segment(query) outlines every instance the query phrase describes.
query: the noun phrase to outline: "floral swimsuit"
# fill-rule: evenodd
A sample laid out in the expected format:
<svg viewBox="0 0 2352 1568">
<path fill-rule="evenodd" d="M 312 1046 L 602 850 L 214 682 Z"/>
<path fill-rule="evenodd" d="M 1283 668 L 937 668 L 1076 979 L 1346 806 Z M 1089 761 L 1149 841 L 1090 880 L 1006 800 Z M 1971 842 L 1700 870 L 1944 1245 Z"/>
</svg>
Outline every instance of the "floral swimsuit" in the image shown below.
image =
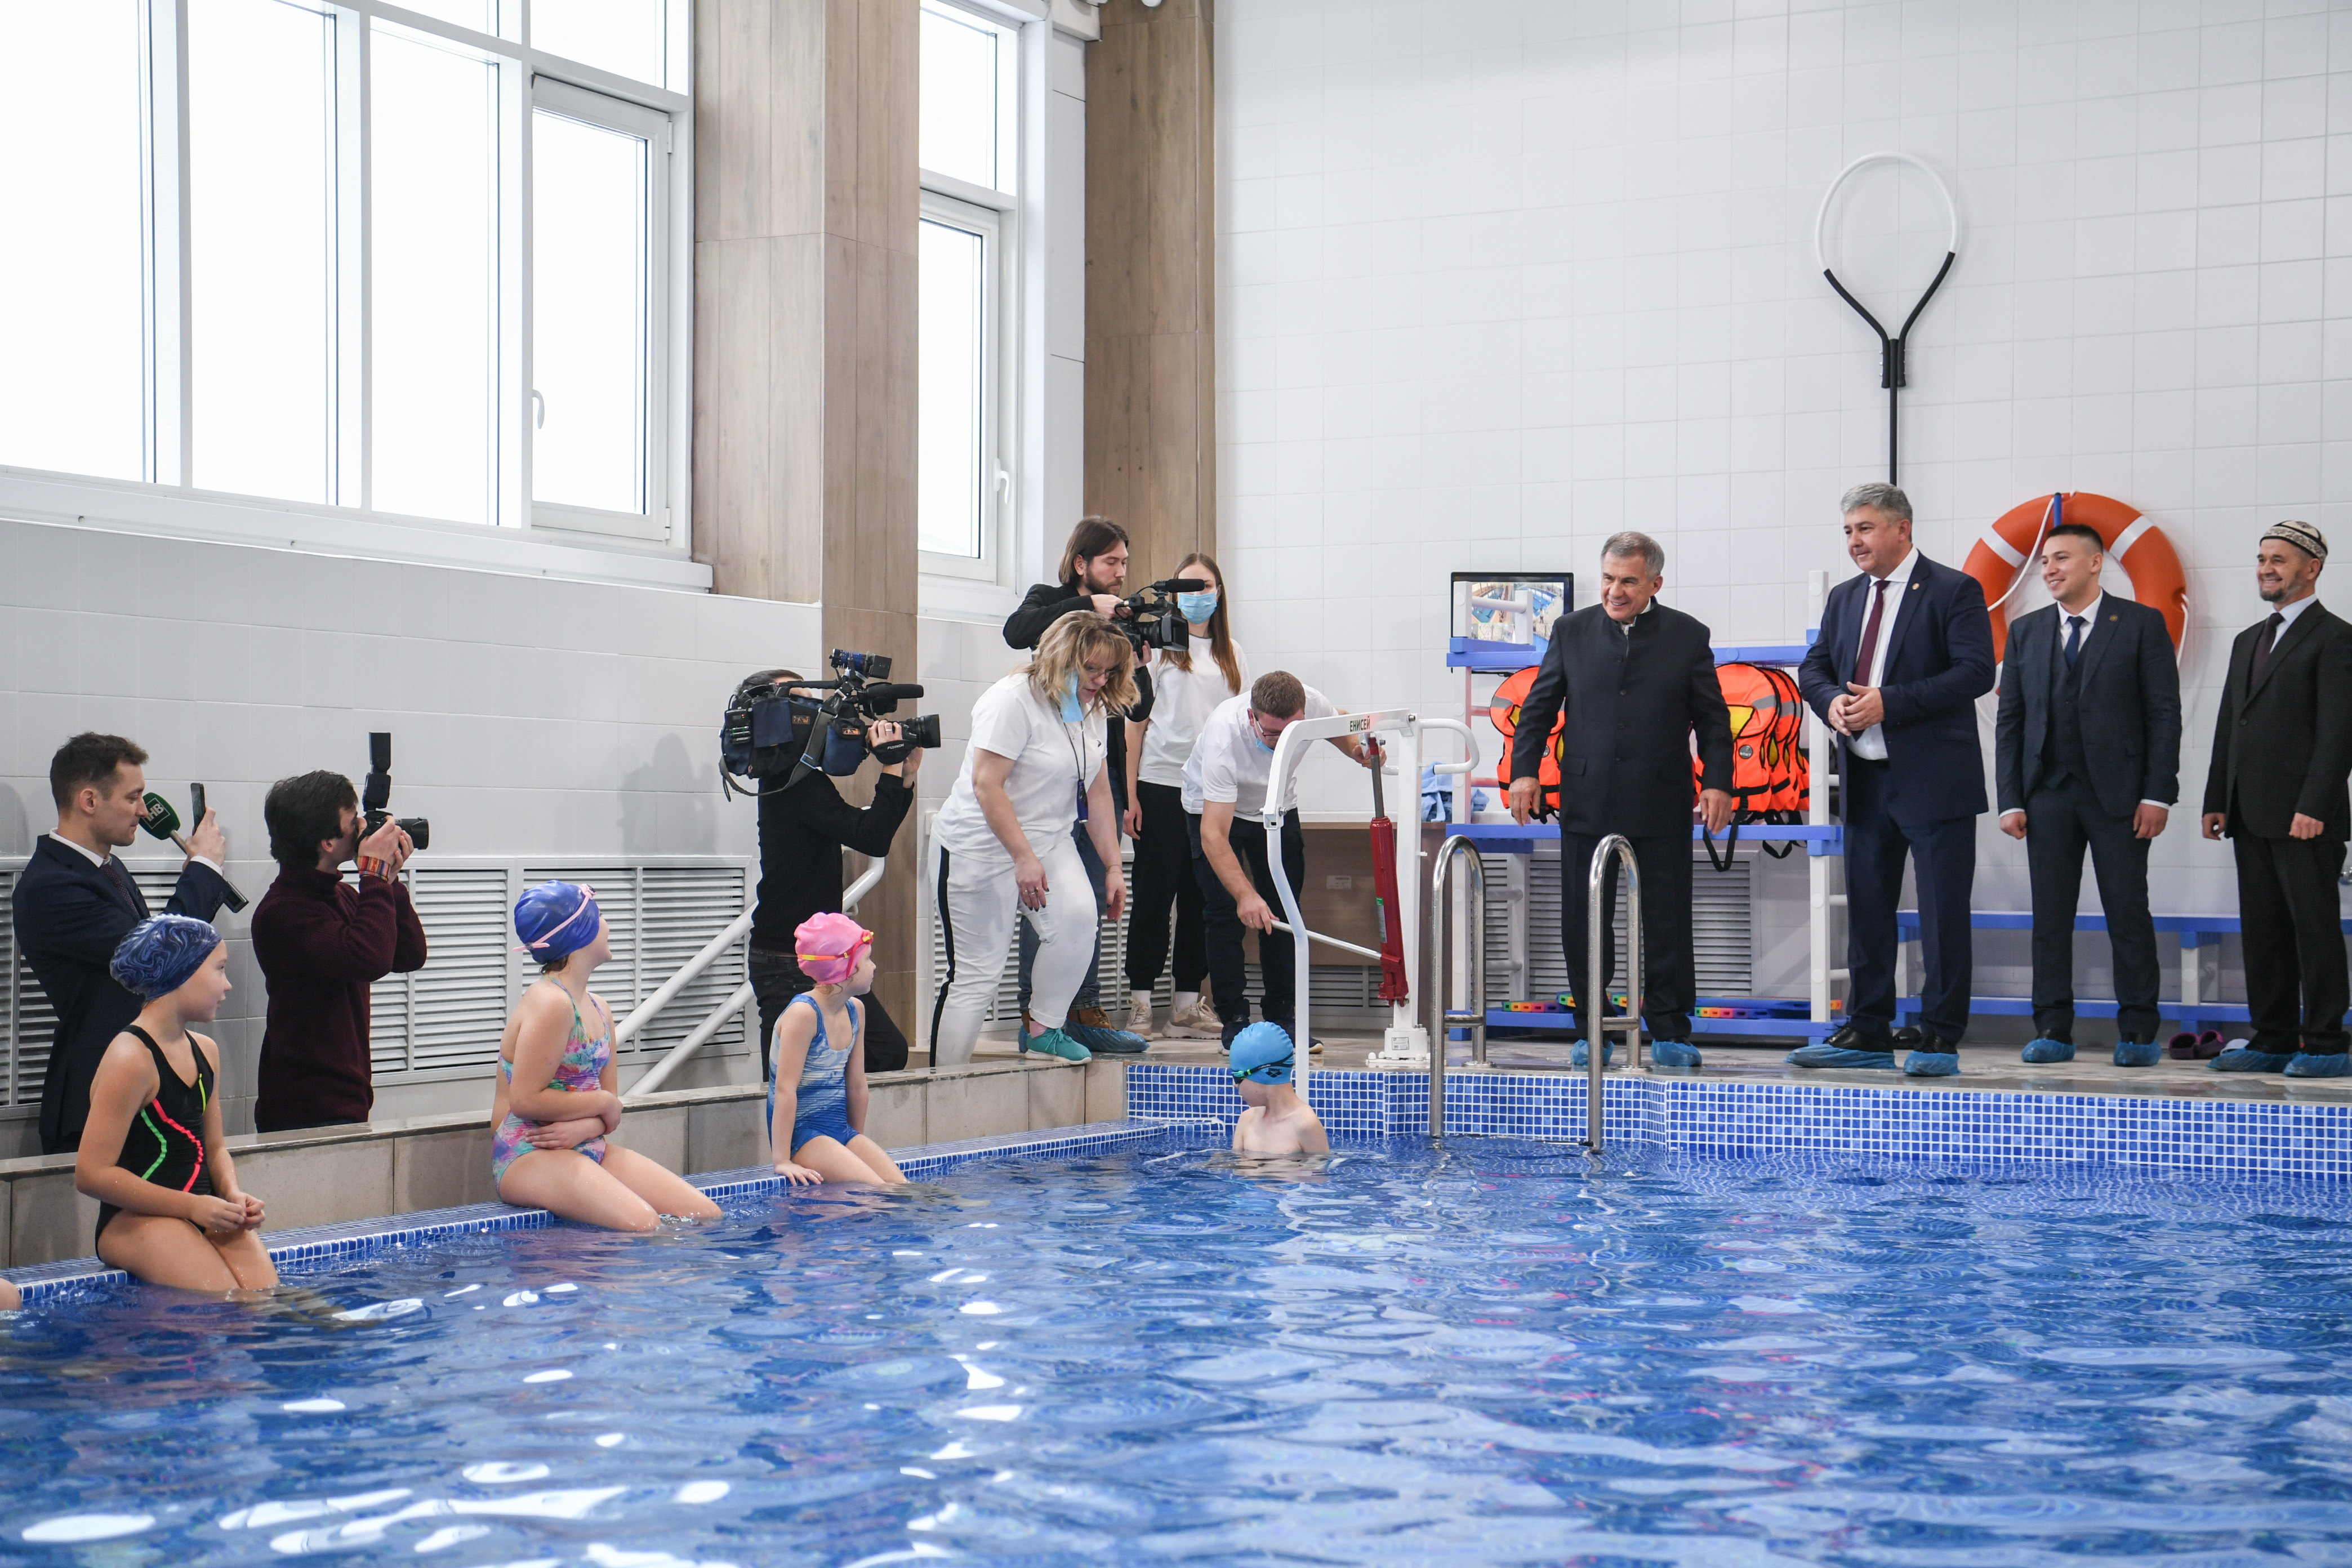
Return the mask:
<svg viewBox="0 0 2352 1568">
<path fill-rule="evenodd" d="M 612 1029 L 608 1012 L 604 1015 L 605 1027 L 600 1038 L 588 1040 L 576 1002 L 572 1003 L 573 1023 L 551 1087 L 579 1093 L 601 1089 L 601 1077 L 611 1058 Z M 510 1110 L 493 1134 L 493 1177 L 498 1182 L 516 1160 L 535 1149 L 526 1135 L 542 1123 L 521 1117 Z M 577 1145 L 572 1151 L 602 1163 L 607 1148 L 604 1137 L 597 1136 Z M 511 1090 L 513 1063 L 502 1056 L 499 1064 L 501 1076 Z"/>
</svg>

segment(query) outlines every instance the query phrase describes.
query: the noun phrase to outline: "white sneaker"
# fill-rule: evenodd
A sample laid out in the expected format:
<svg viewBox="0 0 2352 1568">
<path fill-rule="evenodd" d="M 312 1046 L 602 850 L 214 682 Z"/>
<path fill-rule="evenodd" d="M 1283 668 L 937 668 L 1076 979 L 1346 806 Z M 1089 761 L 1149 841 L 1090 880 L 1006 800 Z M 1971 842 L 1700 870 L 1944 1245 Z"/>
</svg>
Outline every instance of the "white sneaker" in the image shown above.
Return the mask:
<svg viewBox="0 0 2352 1568">
<path fill-rule="evenodd" d="M 1131 1000 L 1130 1010 L 1124 1026 L 1127 1031 L 1148 1039 L 1153 1037 L 1153 1010 L 1148 999 Z"/>
<path fill-rule="evenodd" d="M 1167 1037 L 1176 1038 L 1222 1039 L 1222 1021 L 1204 997 L 1185 1011 L 1172 1013 L 1164 1032 Z"/>
</svg>

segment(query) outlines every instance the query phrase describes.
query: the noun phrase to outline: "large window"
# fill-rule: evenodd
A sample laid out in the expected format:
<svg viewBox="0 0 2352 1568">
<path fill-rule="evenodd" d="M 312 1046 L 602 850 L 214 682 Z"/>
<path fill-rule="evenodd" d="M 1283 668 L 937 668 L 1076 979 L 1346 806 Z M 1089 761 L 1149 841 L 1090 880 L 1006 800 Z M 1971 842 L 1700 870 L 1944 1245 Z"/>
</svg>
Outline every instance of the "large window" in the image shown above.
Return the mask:
<svg viewBox="0 0 2352 1568">
<path fill-rule="evenodd" d="M 1010 215 L 1017 201 L 1016 37 L 1007 29 L 942 0 L 926 0 L 920 17 L 919 155 L 924 193 L 919 237 L 919 536 L 926 571 L 994 580 L 1001 574 L 1003 522 L 1013 512 L 1007 421 L 1012 358 L 1004 350 L 1009 338 Z"/>
<path fill-rule="evenodd" d="M 428 522 L 593 531 L 682 545 L 682 342 L 673 151 L 683 140 L 684 0 L 0 0 L 0 120 L 23 154 L 0 163 L 0 209 L 10 220 L 0 279 L 0 503 L 144 520 L 179 514 L 204 527 L 247 500 L 308 511 L 362 546 L 371 525 Z"/>
</svg>

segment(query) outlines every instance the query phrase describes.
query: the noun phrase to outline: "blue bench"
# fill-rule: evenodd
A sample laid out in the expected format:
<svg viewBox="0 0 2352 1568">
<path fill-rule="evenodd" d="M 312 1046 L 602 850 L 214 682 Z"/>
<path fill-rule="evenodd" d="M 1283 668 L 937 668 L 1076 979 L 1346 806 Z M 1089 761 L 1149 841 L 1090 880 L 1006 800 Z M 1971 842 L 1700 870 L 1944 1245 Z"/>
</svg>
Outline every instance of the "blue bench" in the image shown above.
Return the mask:
<svg viewBox="0 0 2352 1568">
<path fill-rule="evenodd" d="M 2179 998 L 2161 1004 L 2165 1015 L 2189 1029 L 2251 1021 L 2247 1005 L 2210 999 L 2203 961 L 2207 954 L 2217 954 L 2225 936 L 2241 932 L 2240 917 L 2221 914 L 2157 914 L 2152 918 L 2157 931 L 2177 933 L 2181 950 Z M 1898 952 L 1896 983 L 1898 1020 L 1915 1022 L 1920 1010 L 1920 998 L 1909 993 L 1910 945 L 1921 939 L 1920 920 L 1916 910 L 1897 912 Z M 1975 929 L 2032 931 L 2034 921 L 2030 910 L 1975 910 L 1970 922 Z M 1971 996 L 1969 1005 L 1972 1014 L 2032 1016 L 2031 997 Z M 2113 1018 L 2119 1009 L 2116 1000 L 2076 997 L 2074 1006 L 2078 1016 Z M 2079 913 L 2075 918 L 2075 931 L 2105 931 L 2108 924 L 2103 913 Z M 2352 934 L 2352 919 L 2341 922 L 2346 934 Z"/>
</svg>

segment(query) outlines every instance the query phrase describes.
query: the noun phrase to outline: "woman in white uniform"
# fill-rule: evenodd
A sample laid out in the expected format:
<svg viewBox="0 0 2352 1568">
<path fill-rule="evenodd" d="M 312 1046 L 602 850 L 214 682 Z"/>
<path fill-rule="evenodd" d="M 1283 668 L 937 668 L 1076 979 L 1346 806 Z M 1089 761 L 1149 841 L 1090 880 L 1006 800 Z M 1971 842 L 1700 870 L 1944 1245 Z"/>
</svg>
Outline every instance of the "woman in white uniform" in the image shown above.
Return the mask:
<svg viewBox="0 0 2352 1568">
<path fill-rule="evenodd" d="M 933 1065 L 967 1063 L 1008 954 L 1015 921 L 1026 916 L 1042 944 L 1032 972 L 1031 1023 L 1019 1045 L 1071 1061 L 1088 1060 L 1090 1053 L 1063 1031 L 1068 1009 L 1097 948 L 1099 916 L 1118 920 L 1126 900 L 1106 757 L 1107 721 L 1137 701 L 1132 649 L 1124 633 L 1103 615 L 1085 611 L 1064 616 L 1045 635 L 1034 661 L 992 686 L 972 709 L 971 741 L 952 794 L 934 822 L 934 887 L 942 927 L 947 932 L 947 972 L 935 1005 L 932 1032 Z M 1106 909 L 1099 911 L 1072 832 L 1082 818 L 1106 868 Z"/>
<path fill-rule="evenodd" d="M 1221 571 L 1213 558 L 1199 552 L 1187 556 L 1171 576 L 1209 582 L 1207 590 L 1178 595 L 1178 606 L 1190 626 L 1186 647 L 1154 649 L 1150 666 L 1155 698 L 1147 721 L 1127 721 L 1128 832 L 1136 844 L 1134 904 L 1126 949 L 1131 1009 L 1125 1027 L 1148 1038 L 1152 1033 L 1151 994 L 1170 956 L 1170 910 L 1174 905 L 1173 992 L 1167 1032 L 1171 1037 L 1220 1038 L 1221 1020 L 1200 994 L 1207 971 L 1202 891 L 1193 872 L 1181 795 L 1184 772 L 1203 722 L 1220 703 L 1245 690 L 1251 680 L 1246 658 L 1232 638 Z"/>
</svg>

